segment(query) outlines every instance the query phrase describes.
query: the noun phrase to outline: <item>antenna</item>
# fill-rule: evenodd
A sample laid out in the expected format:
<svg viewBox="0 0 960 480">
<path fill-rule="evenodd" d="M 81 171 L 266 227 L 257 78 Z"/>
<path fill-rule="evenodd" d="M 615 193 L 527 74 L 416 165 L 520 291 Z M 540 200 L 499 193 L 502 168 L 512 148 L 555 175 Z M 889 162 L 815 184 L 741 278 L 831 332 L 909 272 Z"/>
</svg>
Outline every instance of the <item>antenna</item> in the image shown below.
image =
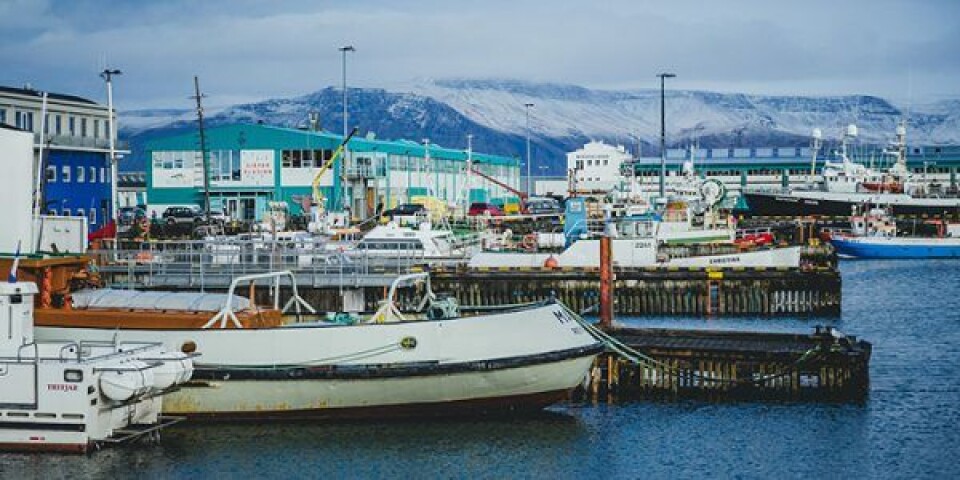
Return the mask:
<svg viewBox="0 0 960 480">
<path fill-rule="evenodd" d="M 210 200 L 209 177 L 209 159 L 206 150 L 205 135 L 203 123 L 203 114 L 202 99 L 206 96 L 200 92 L 199 81 L 198 76 L 194 75 L 195 95 L 189 98 L 195 99 L 197 111 L 199 136 L 203 171 L 204 199 L 204 209 L 207 221 L 210 219 Z"/>
</svg>

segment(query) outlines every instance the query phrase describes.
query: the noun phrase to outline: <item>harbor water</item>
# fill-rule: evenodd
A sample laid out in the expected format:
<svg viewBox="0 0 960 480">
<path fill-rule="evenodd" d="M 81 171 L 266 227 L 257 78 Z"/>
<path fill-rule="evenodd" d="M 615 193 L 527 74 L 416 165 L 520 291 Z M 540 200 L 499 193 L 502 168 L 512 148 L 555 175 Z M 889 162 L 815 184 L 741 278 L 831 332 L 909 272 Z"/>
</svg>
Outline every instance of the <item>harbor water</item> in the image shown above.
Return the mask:
<svg viewBox="0 0 960 480">
<path fill-rule="evenodd" d="M 146 445 L 100 451 L 88 456 L 0 454 L 0 478 L 300 478 L 772 478 L 935 478 L 948 476 L 960 451 L 960 264 L 955 261 L 843 261 L 843 313 L 837 318 L 690 318 L 656 317 L 618 319 L 629 326 L 811 332 L 816 324 L 829 324 L 873 343 L 870 396 L 864 404 L 776 403 L 643 402 L 562 405 L 533 416 L 425 421 L 291 424 L 185 425 L 166 431 L 159 446 Z"/>
</svg>

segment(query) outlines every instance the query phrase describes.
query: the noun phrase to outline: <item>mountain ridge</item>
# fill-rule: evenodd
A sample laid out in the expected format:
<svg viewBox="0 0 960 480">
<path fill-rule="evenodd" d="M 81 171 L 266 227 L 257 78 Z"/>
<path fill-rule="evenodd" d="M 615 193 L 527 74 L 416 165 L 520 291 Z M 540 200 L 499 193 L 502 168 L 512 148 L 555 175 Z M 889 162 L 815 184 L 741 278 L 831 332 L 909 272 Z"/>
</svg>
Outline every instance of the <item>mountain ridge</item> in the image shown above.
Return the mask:
<svg viewBox="0 0 960 480">
<path fill-rule="evenodd" d="M 350 123 L 361 127 L 361 133 L 374 132 L 378 138 L 415 140 L 430 139 L 431 143 L 453 148 L 466 148 L 466 134 L 473 134 L 475 151 L 524 158 L 528 113 L 523 104 L 532 102 L 528 117 L 535 174 L 563 175 L 566 153 L 593 139 L 629 146 L 633 152 L 639 147 L 645 155 L 655 155 L 659 144 L 660 96 L 659 89 L 601 90 L 560 83 L 540 83 L 509 79 L 426 79 L 398 88 L 349 88 Z M 858 124 L 862 142 L 882 144 L 891 140 L 897 123 L 907 116 L 905 110 L 884 98 L 869 95 L 789 96 L 726 93 L 696 90 L 666 90 L 667 145 L 684 145 L 696 141 L 704 148 L 808 145 L 812 128 L 820 128 L 827 139 L 837 140 L 848 123 Z M 338 133 L 342 128 L 342 90 L 333 86 L 299 96 L 273 99 L 231 106 L 207 113 L 206 126 L 258 122 L 296 128 L 306 126 L 309 112 L 319 112 L 322 127 Z M 193 109 L 152 109 L 121 112 L 121 135 L 132 143 L 133 158 L 125 162 L 124 169 L 143 169 L 142 146 L 145 140 L 197 128 Z M 960 100 L 947 99 L 909 111 L 909 142 L 916 144 L 960 143 Z"/>
</svg>

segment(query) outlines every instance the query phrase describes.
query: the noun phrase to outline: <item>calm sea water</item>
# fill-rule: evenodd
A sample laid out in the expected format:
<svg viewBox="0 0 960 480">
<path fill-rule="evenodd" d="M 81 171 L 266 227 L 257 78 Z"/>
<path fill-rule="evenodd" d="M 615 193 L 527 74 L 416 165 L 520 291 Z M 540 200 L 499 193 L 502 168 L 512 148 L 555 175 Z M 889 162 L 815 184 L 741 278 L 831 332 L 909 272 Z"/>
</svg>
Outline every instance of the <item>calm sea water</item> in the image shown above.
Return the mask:
<svg viewBox="0 0 960 480">
<path fill-rule="evenodd" d="M 960 263 L 945 261 L 843 262 L 844 306 L 840 319 L 765 319 L 637 318 L 620 320 L 628 325 L 808 332 L 817 323 L 830 323 L 874 343 L 870 397 L 865 405 L 779 404 L 750 403 L 722 404 L 695 402 L 560 406 L 538 415 L 517 418 L 325 425 L 317 424 L 185 426 L 165 432 L 162 445 L 102 451 L 90 456 L 26 455 L 0 454 L 0 479 L 39 478 L 174 478 L 328 478 L 332 477 L 477 478 L 766 478 L 777 477 L 932 478 L 953 477 L 960 449 Z"/>
</svg>

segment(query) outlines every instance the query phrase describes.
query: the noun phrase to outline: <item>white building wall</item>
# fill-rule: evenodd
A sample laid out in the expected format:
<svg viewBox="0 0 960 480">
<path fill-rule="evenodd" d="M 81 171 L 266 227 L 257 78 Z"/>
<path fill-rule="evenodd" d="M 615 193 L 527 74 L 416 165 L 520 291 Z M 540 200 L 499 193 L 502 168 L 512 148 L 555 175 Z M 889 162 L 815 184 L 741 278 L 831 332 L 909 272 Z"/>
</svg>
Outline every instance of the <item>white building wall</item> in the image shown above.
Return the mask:
<svg viewBox="0 0 960 480">
<path fill-rule="evenodd" d="M 620 168 L 622 163 L 632 158 L 623 146 L 614 146 L 592 140 L 581 149 L 567 154 L 567 170 L 574 169 L 576 178 L 576 189 L 583 191 L 607 191 L 618 185 L 621 179 Z"/>
<path fill-rule="evenodd" d="M 21 242 L 21 253 L 31 253 L 35 252 L 32 216 L 32 205 L 33 191 L 36 181 L 34 174 L 33 134 L 0 127 L 0 160 L 3 164 L 4 172 L 4 184 L 0 191 L 0 202 L 3 206 L 4 229 L 0 229 L 0 252 L 11 253 L 16 251 L 18 242 Z"/>
</svg>

